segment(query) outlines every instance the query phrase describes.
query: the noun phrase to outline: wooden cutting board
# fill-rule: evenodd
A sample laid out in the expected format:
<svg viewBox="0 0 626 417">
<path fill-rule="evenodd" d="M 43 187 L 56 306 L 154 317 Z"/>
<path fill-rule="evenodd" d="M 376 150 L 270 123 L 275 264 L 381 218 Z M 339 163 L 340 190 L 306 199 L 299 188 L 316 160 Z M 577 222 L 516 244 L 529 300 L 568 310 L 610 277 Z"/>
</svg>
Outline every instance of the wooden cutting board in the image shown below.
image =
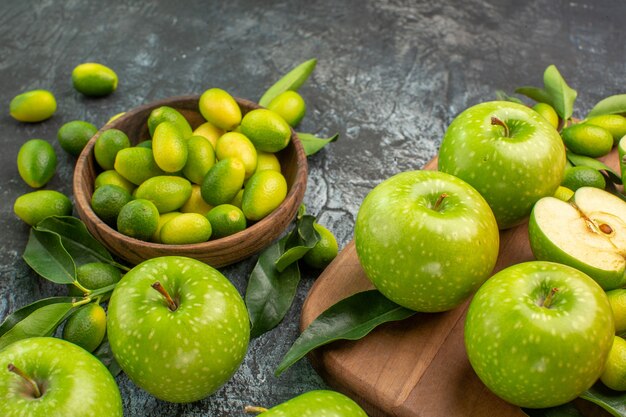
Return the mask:
<svg viewBox="0 0 626 417">
<path fill-rule="evenodd" d="M 464 320 L 469 301 L 455 309 L 444 313 L 419 313 L 409 319 L 380 326 L 359 341 L 338 341 L 311 352 L 308 357 L 316 370 L 331 387 L 348 395 L 361 404 L 371 417 L 509 417 L 526 416 L 520 409 L 501 400 L 488 390 L 473 371 L 467 358 L 463 340 Z M 311 289 L 303 305 L 300 326 L 302 331 L 323 311 L 340 300 L 357 292 L 373 288 L 361 267 L 352 240 L 321 275 Z M 501 232 L 500 253 L 494 273 L 513 264 L 534 259 L 528 242 L 527 223 Z M 604 161 L 613 168 L 618 170 L 616 150 Z M 425 169 L 437 169 L 437 159 L 426 164 Z M 592 410 L 592 415 L 609 415 Z"/>
</svg>

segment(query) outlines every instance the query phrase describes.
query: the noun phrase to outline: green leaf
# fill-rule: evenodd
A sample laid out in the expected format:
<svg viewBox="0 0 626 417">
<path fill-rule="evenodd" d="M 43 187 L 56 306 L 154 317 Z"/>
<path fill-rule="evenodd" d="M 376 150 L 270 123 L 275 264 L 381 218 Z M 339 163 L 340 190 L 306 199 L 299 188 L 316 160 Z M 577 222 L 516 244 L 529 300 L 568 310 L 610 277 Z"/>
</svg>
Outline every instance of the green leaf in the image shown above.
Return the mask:
<svg viewBox="0 0 626 417">
<path fill-rule="evenodd" d="M 607 97 L 598 102 L 589 112 L 586 117 L 587 118 L 600 115 L 609 114 L 622 114 L 626 113 L 626 94 L 620 94 Z"/>
<path fill-rule="evenodd" d="M 325 147 L 329 143 L 336 141 L 339 137 L 339 134 L 335 134 L 334 136 L 327 138 L 319 138 L 311 134 L 298 132 L 297 135 L 301 142 L 303 146 L 306 155 L 309 156 L 314 154 Z"/>
<path fill-rule="evenodd" d="M 602 162 L 594 158 L 582 155 L 575 154 L 567 150 L 567 159 L 575 166 L 584 166 L 592 168 L 601 171 L 605 172 L 611 181 L 616 184 L 622 184 L 622 180 L 619 174 L 614 170 Z"/>
<path fill-rule="evenodd" d="M 551 100 L 549 94 L 545 90 L 535 87 L 526 86 L 524 87 L 520 87 L 515 90 L 515 93 L 521 94 L 534 100 L 538 102 L 546 103 L 552 105 Z"/>
<path fill-rule="evenodd" d="M 259 105 L 260 105 L 266 108 L 273 99 L 282 93 L 289 90 L 296 91 L 308 78 L 316 66 L 317 60 L 315 59 L 310 59 L 310 60 L 303 62 L 285 75 L 267 90 L 263 95 L 259 101 Z"/>
<path fill-rule="evenodd" d="M 522 409 L 523 412 L 530 417 L 585 417 L 578 410 L 573 403 L 568 403 L 563 405 L 555 407 L 540 409 Z"/>
<path fill-rule="evenodd" d="M 113 377 L 116 377 L 122 370 L 121 368 L 115 359 L 110 347 L 110 344 L 106 335 L 103 341 L 93 353 L 107 368 Z"/>
<path fill-rule="evenodd" d="M 285 245 L 285 251 L 275 262 L 276 269 L 281 272 L 289 266 L 301 258 L 312 248 L 316 245 L 320 238 L 319 233 L 314 229 L 315 217 L 310 215 L 303 215 L 298 220 L 296 224 L 295 230 L 290 233 Z"/>
<path fill-rule="evenodd" d="M 5 319 L 0 326 L 0 337 L 2 336 L 14 327 L 18 323 L 35 311 L 42 307 L 53 304 L 64 303 L 71 303 L 75 299 L 72 297 L 51 297 L 49 298 L 41 299 L 17 310 L 5 318 Z"/>
<path fill-rule="evenodd" d="M 626 417 L 626 393 L 614 391 L 608 388 L 601 383 L 597 383 L 592 387 L 583 393 L 580 397 L 581 398 L 596 404 L 614 416 L 619 417 Z"/>
<path fill-rule="evenodd" d="M 12 343 L 26 338 L 44 336 L 51 336 L 59 325 L 67 318 L 72 311 L 74 307 L 72 303 L 65 303 L 61 302 L 42 306 L 34 311 L 17 323 L 9 330 L 0 337 L 0 351 Z"/>
<path fill-rule="evenodd" d="M 93 262 L 104 262 L 117 265 L 106 248 L 90 234 L 83 222 L 77 218 L 69 216 L 51 216 L 38 223 L 35 228 L 42 231 L 49 231 L 59 235 L 64 247 L 78 265 Z"/>
<path fill-rule="evenodd" d="M 550 99 L 549 103 L 553 106 L 557 113 L 563 120 L 567 120 L 571 118 L 573 112 L 573 108 L 577 95 L 577 91 L 568 86 L 555 65 L 551 65 L 544 71 L 544 88 Z"/>
<path fill-rule="evenodd" d="M 28 242 L 24 252 L 23 257 L 27 264 L 40 275 L 44 278 L 59 284 L 72 284 L 76 279 L 76 267 L 72 258 L 62 244 L 61 237 L 57 234 L 52 232 L 39 230 L 32 228 L 30 234 Z"/>
<path fill-rule="evenodd" d="M 351 340 L 361 339 L 379 325 L 388 322 L 402 320 L 412 316 L 415 312 L 400 306 L 389 300 L 375 289 L 355 294 L 338 302 L 320 314 L 303 332 L 291 347 L 278 366 L 275 372 L 276 377 L 284 371 L 314 349 L 340 339 Z"/>
<path fill-rule="evenodd" d="M 518 98 L 513 96 L 508 95 L 505 91 L 501 90 L 496 90 L 496 99 L 502 101 L 508 101 L 513 102 L 524 105 L 524 102 Z"/>
<path fill-rule="evenodd" d="M 300 279 L 300 271 L 297 263 L 292 263 L 279 273 L 275 263 L 283 254 L 285 250 L 285 245 L 291 234 L 296 232 L 292 230 L 289 234 L 285 236 L 262 252 L 251 274 L 246 291 L 245 300 L 251 320 L 251 337 L 257 337 L 270 330 L 281 322 L 293 302 Z"/>
</svg>

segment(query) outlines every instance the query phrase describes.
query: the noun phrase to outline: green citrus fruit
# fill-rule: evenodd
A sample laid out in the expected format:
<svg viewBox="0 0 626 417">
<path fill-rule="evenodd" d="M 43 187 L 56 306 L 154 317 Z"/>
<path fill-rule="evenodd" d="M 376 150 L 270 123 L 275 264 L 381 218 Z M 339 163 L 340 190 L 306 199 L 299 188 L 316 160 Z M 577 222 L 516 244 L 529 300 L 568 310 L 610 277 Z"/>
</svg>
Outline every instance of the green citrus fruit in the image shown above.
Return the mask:
<svg viewBox="0 0 626 417">
<path fill-rule="evenodd" d="M 241 130 L 244 135 L 250 139 L 250 140 L 258 150 L 268 152 L 277 152 L 285 148 L 289 143 L 291 136 L 291 129 L 289 125 L 283 118 L 273 111 L 265 109 L 256 109 L 247 113 L 243 118 L 241 122 Z"/>
<path fill-rule="evenodd" d="M 225 131 L 215 126 L 209 122 L 205 122 L 196 128 L 193 132 L 193 136 L 201 136 L 207 139 L 211 144 L 215 148 L 218 138 L 225 133 Z"/>
<path fill-rule="evenodd" d="M 104 185 L 109 184 L 118 186 L 126 190 L 132 194 L 135 188 L 134 184 L 127 180 L 114 170 L 107 170 L 100 173 L 96 178 L 94 182 L 94 188 L 96 189 Z"/>
<path fill-rule="evenodd" d="M 626 332 L 626 289 L 622 288 L 607 291 L 607 296 L 611 305 L 614 316 L 614 320 L 616 329 L 616 334 L 621 334 Z"/>
<path fill-rule="evenodd" d="M 63 331 L 63 339 L 75 344 L 81 347 L 89 352 L 93 352 L 103 341 L 106 329 L 106 314 L 103 308 L 98 303 L 90 303 L 81 307 L 72 314 L 66 322 Z"/>
<path fill-rule="evenodd" d="M 574 191 L 584 186 L 588 186 L 603 189 L 606 187 L 606 181 L 603 175 L 598 171 L 596 169 L 584 166 L 576 166 L 571 168 L 567 168 L 565 171 L 564 177 L 561 185 Z"/>
<path fill-rule="evenodd" d="M 573 197 L 574 193 L 574 191 L 568 188 L 563 186 L 559 186 L 555 192 L 553 196 L 563 201 L 568 201 Z"/>
<path fill-rule="evenodd" d="M 93 210 L 100 219 L 111 226 L 115 226 L 119 213 L 124 206 L 133 199 L 132 195 L 125 189 L 116 185 L 107 184 L 97 188 L 94 192 L 91 199 L 91 206 Z"/>
<path fill-rule="evenodd" d="M 169 244 L 191 244 L 205 242 L 210 238 L 212 232 L 212 228 L 208 219 L 203 215 L 196 213 L 183 213 L 165 223 L 162 227 L 160 233 L 160 239 L 162 243 Z"/>
<path fill-rule="evenodd" d="M 338 245 L 335 236 L 325 227 L 315 222 L 314 229 L 320 234 L 320 239 L 315 246 L 304 255 L 303 260 L 309 265 L 315 268 L 323 269 L 338 255 Z"/>
<path fill-rule="evenodd" d="M 58 131 L 57 137 L 62 149 L 75 157 L 79 155 L 89 140 L 96 134 L 98 130 L 95 125 L 84 121 L 76 120 L 65 123 Z"/>
<path fill-rule="evenodd" d="M 116 129 L 108 129 L 100 134 L 94 145 L 94 157 L 102 169 L 106 170 L 110 170 L 114 169 L 115 159 L 118 152 L 123 149 L 131 147 L 131 143 L 127 135 L 123 131 Z"/>
<path fill-rule="evenodd" d="M 601 127 L 586 123 L 581 123 L 566 127 L 561 133 L 562 138 L 565 145 L 568 149 L 574 153 L 595 158 L 603 156 L 607 154 L 611 151 L 613 144 L 613 137 L 609 131 Z"/>
<path fill-rule="evenodd" d="M 152 149 L 154 158 L 158 166 L 164 171 L 170 173 L 178 172 L 183 169 L 186 163 L 188 155 L 188 151 L 187 142 L 180 129 L 171 122 L 166 121 L 160 123 L 155 129 L 152 139 Z"/>
<path fill-rule="evenodd" d="M 78 266 L 76 270 L 76 280 L 85 288 L 91 290 L 97 290 L 117 283 L 121 279 L 122 275 L 119 269 L 112 265 L 102 262 L 93 262 Z M 79 296 L 83 295 L 81 291 L 75 285 L 69 285 L 69 295 L 74 296 Z"/>
<path fill-rule="evenodd" d="M 279 160 L 275 154 L 261 151 L 257 151 L 257 166 L 255 172 L 266 170 L 273 170 L 281 173 L 281 168 Z"/>
<path fill-rule="evenodd" d="M 617 391 L 626 391 L 626 340 L 616 335 L 611 350 L 605 366 L 605 369 L 600 378 L 605 385 L 610 388 Z"/>
<path fill-rule="evenodd" d="M 271 170 L 265 170 L 254 174 L 247 183 L 242 196 L 242 209 L 247 219 L 254 221 L 260 220 L 269 214 L 281 204 L 285 198 L 287 193 L 287 184 L 285 178 L 278 172 Z"/>
<path fill-rule="evenodd" d="M 110 117 L 108 121 L 104 124 L 106 125 L 116 120 L 125 114 L 127 112 L 120 112 Z"/>
<path fill-rule="evenodd" d="M 601 115 L 589 118 L 590 119 L 585 120 L 585 123 L 595 125 L 603 128 L 610 132 L 613 137 L 614 146 L 616 145 L 622 137 L 626 136 L 626 117 L 618 114 L 608 114 L 604 115 Z"/>
<path fill-rule="evenodd" d="M 268 104 L 267 108 L 279 114 L 290 126 L 294 127 L 298 125 L 306 114 L 306 105 L 302 97 L 295 91 L 287 90 L 276 97 Z"/>
<path fill-rule="evenodd" d="M 187 161 L 183 169 L 183 174 L 192 182 L 196 184 L 201 184 L 208 171 L 212 168 L 216 160 L 214 147 L 211 144 L 207 139 L 201 136 L 192 136 L 187 140 L 188 154 Z"/>
<path fill-rule="evenodd" d="M 230 204 L 223 204 L 215 207 L 208 212 L 206 216 L 212 227 L 212 239 L 218 239 L 222 237 L 228 236 L 243 230 L 246 228 L 246 219 L 241 209 Z"/>
<path fill-rule="evenodd" d="M 243 134 L 236 132 L 227 132 L 218 139 L 215 149 L 215 153 L 218 160 L 221 160 L 229 158 L 237 158 L 243 162 L 245 170 L 245 179 L 249 178 L 255 171 L 257 163 L 257 153 L 256 149 L 250 140 Z"/>
<path fill-rule="evenodd" d="M 50 118 L 55 112 L 57 108 L 57 104 L 54 95 L 50 92 L 46 90 L 33 90 L 18 95 L 13 98 L 10 103 L 10 115 L 16 120 L 24 122 L 39 122 Z"/>
<path fill-rule="evenodd" d="M 153 202 L 160 213 L 164 213 L 178 209 L 190 198 L 192 191 L 191 183 L 185 178 L 174 176 L 157 176 L 149 179 L 142 183 L 137 189 L 135 194 L 136 198 L 149 200 Z"/>
<path fill-rule="evenodd" d="M 149 149 L 152 149 L 152 141 L 150 138 L 149 140 L 145 140 L 140 142 L 135 146 L 140 147 L 141 147 Z"/>
<path fill-rule="evenodd" d="M 135 185 L 139 185 L 149 178 L 165 174 L 165 172 L 159 168 L 154 159 L 152 150 L 141 147 L 131 147 L 120 150 L 117 154 L 114 165 L 114 169 L 123 177 Z"/>
<path fill-rule="evenodd" d="M 245 175 L 245 168 L 243 162 L 236 158 L 227 158 L 216 163 L 208 172 L 205 177 L 201 186 L 201 194 L 203 199 L 209 204 L 213 206 L 228 203 L 232 200 L 242 187 Z"/>
<path fill-rule="evenodd" d="M 205 119 L 216 127 L 223 130 L 228 131 L 232 130 L 241 123 L 242 118 L 241 109 L 233 97 L 227 92 L 218 88 L 212 88 L 205 91 L 201 96 L 199 100 L 199 108 L 200 112 Z"/>
<path fill-rule="evenodd" d="M 52 190 L 39 190 L 19 196 L 15 201 L 13 209 L 15 214 L 26 223 L 33 226 L 45 218 L 53 215 L 62 216 L 68 216 L 72 214 L 72 204 L 69 198 L 62 193 Z"/>
<path fill-rule="evenodd" d="M 237 207 L 241 209 L 242 205 L 243 195 L 244 189 L 242 189 L 238 191 L 238 192 L 229 204 L 230 204 Z"/>
<path fill-rule="evenodd" d="M 555 110 L 552 106 L 546 103 L 540 103 L 542 102 L 536 104 L 532 107 L 535 111 L 545 118 L 556 130 L 559 125 L 559 119 L 558 115 Z"/>
<path fill-rule="evenodd" d="M 168 106 L 162 106 L 152 110 L 147 120 L 150 136 L 153 136 L 156 129 L 159 124 L 166 121 L 171 123 L 179 129 L 184 139 L 192 135 L 192 129 L 187 120 L 180 112 L 173 108 Z"/>
<path fill-rule="evenodd" d="M 118 83 L 118 76 L 113 70 L 101 64 L 100 63 L 82 63 L 74 68 L 71 76 L 73 85 L 76 90 L 84 95 L 97 97 L 109 95 L 117 89 Z"/>
<path fill-rule="evenodd" d="M 166 213 L 160 215 L 159 218 L 157 229 L 153 235 L 151 239 L 151 241 L 158 243 L 162 243 L 160 239 L 160 232 L 164 224 L 168 222 L 170 220 L 182 214 L 181 212 L 175 211 L 174 212 L 170 212 Z"/>
<path fill-rule="evenodd" d="M 57 159 L 56 154 L 52 146 L 47 142 L 41 139 L 31 139 L 24 143 L 20 148 L 17 158 L 17 163 L 18 171 L 22 179 L 30 186 L 34 188 L 39 188 L 45 185 L 51 179 L 55 172 L 57 164 Z"/>
<path fill-rule="evenodd" d="M 196 213 L 204 215 L 210 211 L 213 207 L 207 203 L 202 197 L 201 192 L 201 187 L 196 184 L 192 184 L 192 190 L 191 195 L 187 201 L 183 205 L 180 209 L 181 212 L 186 213 Z"/>
<path fill-rule="evenodd" d="M 148 241 L 157 230 L 159 218 L 159 213 L 157 208 L 151 201 L 143 199 L 137 199 L 129 202 L 121 209 L 117 219 L 117 228 L 120 233 L 141 240 Z"/>
</svg>

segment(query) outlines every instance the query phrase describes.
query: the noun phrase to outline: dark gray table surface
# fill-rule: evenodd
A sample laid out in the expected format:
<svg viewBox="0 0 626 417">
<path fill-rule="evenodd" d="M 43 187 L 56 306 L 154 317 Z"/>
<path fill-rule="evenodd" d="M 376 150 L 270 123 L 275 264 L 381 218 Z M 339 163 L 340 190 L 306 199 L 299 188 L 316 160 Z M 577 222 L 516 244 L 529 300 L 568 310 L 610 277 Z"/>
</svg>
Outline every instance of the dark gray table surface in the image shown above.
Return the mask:
<svg viewBox="0 0 626 417">
<path fill-rule="evenodd" d="M 209 87 L 220 87 L 237 96 L 256 100 L 276 79 L 302 61 L 316 57 L 319 63 L 310 80 L 300 90 L 309 108 L 300 130 L 325 135 L 340 133 L 340 140 L 309 159 L 309 179 L 304 201 L 310 212 L 335 233 L 341 247 L 351 240 L 359 204 L 372 187 L 395 173 L 419 168 L 435 155 L 446 127 L 455 115 L 472 104 L 494 99 L 497 88 L 511 92 L 518 85 L 541 85 L 543 70 L 555 63 L 571 86 L 579 91 L 575 114 L 582 117 L 601 97 L 625 92 L 626 52 L 625 31 L 626 3 L 618 1 L 503 0 L 253 1 L 156 1 L 2 0 L 0 7 L 0 210 L 0 320 L 18 308 L 44 296 L 64 294 L 64 289 L 41 280 L 21 259 L 29 229 L 13 213 L 13 200 L 31 190 L 18 176 L 15 160 L 19 148 L 29 138 L 43 138 L 56 148 L 59 164 L 56 175 L 46 187 L 70 194 L 75 159 L 62 151 L 56 139 L 56 131 L 66 121 L 82 119 L 100 126 L 117 113 L 160 98 L 202 92 Z M 251 342 L 245 361 L 232 380 L 210 398 L 184 406 L 165 403 L 147 395 L 121 374 L 118 378 L 126 416 L 243 416 L 242 406 L 249 403 L 271 406 L 298 394 L 326 385 L 304 359 L 279 378 L 273 377 L 273 370 L 298 334 L 298 318 L 302 303 L 319 272 L 305 269 L 294 306 L 280 327 Z M 118 91 L 100 100 L 85 98 L 71 88 L 70 75 L 75 65 L 88 61 L 102 62 L 117 71 L 120 81 Z M 8 104 L 14 95 L 36 88 L 50 89 L 58 100 L 58 110 L 50 120 L 35 124 L 18 123 L 9 116 Z M 255 258 L 221 269 L 243 294 Z"/>
</svg>

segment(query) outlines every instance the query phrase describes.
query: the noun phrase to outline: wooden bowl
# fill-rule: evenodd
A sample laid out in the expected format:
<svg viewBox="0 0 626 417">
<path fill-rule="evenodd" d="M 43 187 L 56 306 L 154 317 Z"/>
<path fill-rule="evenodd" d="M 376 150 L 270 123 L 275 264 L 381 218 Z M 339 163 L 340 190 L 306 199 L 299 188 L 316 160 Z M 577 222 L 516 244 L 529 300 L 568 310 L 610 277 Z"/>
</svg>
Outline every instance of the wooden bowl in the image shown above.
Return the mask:
<svg viewBox="0 0 626 417">
<path fill-rule="evenodd" d="M 147 120 L 151 111 L 159 106 L 169 106 L 175 108 L 185 116 L 193 129 L 205 121 L 198 109 L 199 95 L 168 98 L 144 105 L 127 112 L 122 116 L 103 127 L 87 144 L 78 158 L 75 168 L 73 182 L 76 212 L 92 235 L 101 242 L 115 255 L 134 265 L 151 258 L 172 255 L 186 256 L 197 259 L 217 268 L 240 261 L 258 252 L 268 246 L 280 236 L 294 218 L 303 199 L 307 178 L 307 164 L 305 152 L 299 139 L 293 130 L 291 140 L 288 146 L 277 154 L 288 186 L 288 193 L 281 205 L 265 218 L 251 225 L 242 231 L 227 237 L 196 244 L 170 245 L 148 242 L 129 237 L 118 232 L 102 221 L 93 211 L 90 203 L 94 188 L 94 180 L 101 171 L 94 158 L 94 143 L 104 130 L 115 128 L 125 132 L 133 144 L 150 138 L 147 125 Z M 256 103 L 242 99 L 236 99 L 244 114 L 253 109 L 260 108 Z"/>
</svg>

